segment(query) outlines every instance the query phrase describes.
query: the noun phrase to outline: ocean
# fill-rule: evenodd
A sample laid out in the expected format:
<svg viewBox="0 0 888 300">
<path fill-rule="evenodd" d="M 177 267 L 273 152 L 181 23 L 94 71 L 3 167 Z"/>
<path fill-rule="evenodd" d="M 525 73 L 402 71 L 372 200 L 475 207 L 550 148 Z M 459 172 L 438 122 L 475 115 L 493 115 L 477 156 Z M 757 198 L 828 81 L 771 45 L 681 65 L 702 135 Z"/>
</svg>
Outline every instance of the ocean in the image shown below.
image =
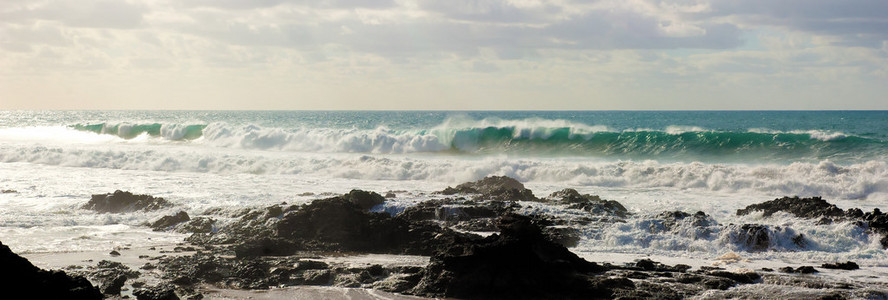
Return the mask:
<svg viewBox="0 0 888 300">
<path fill-rule="evenodd" d="M 786 215 L 737 217 L 735 213 L 739 208 L 785 196 L 820 196 L 844 209 L 857 207 L 867 211 L 888 206 L 888 111 L 0 111 L 0 195 L 0 240 L 18 253 L 41 253 L 108 250 L 114 247 L 141 247 L 182 242 L 183 234 L 150 231 L 144 224 L 181 209 L 194 216 L 281 203 L 301 203 L 355 189 L 398 194 L 378 210 L 394 213 L 416 202 L 441 196 L 433 192 L 490 175 L 505 175 L 521 181 L 540 198 L 566 187 L 620 202 L 636 216 L 623 223 L 581 228 L 582 241 L 570 250 L 589 258 L 654 256 L 678 261 L 711 260 L 732 251 L 751 261 L 797 263 L 852 260 L 870 268 L 887 268 L 888 256 L 875 239 L 848 222 L 823 225 Z M 691 234 L 665 235 L 651 233 L 649 216 L 676 210 L 688 212 L 704 211 L 720 224 L 758 223 L 784 226 L 786 239 L 777 237 L 769 251 L 748 251 L 719 231 L 705 238 Z M 79 208 L 93 195 L 117 190 L 162 197 L 178 205 L 168 210 L 121 214 L 101 214 Z M 569 212 L 534 202 L 523 207 L 525 213 L 565 214 Z M 788 240 L 801 233 L 811 241 L 802 249 Z"/>
</svg>

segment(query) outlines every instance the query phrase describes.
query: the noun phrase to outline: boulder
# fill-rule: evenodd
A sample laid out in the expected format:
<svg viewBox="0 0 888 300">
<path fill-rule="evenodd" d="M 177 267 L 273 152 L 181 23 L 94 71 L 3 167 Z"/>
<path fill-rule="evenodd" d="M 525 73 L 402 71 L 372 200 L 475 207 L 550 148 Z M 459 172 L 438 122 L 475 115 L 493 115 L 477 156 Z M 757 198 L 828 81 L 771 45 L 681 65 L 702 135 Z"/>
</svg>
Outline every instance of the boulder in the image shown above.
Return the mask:
<svg viewBox="0 0 888 300">
<path fill-rule="evenodd" d="M 372 208 L 377 205 L 381 204 L 385 202 L 385 198 L 377 193 L 360 190 L 355 189 L 344 195 L 341 197 L 351 202 L 359 207 L 364 210 L 368 210 Z"/>
<path fill-rule="evenodd" d="M 469 182 L 458 185 L 456 188 L 448 187 L 440 192 L 445 195 L 462 194 L 478 194 L 484 199 L 506 201 L 540 201 L 533 194 L 531 190 L 527 189 L 518 181 L 512 178 L 504 176 L 489 176 L 474 182 Z"/>
<path fill-rule="evenodd" d="M 540 227 L 530 218 L 518 215 L 510 215 L 500 219 L 501 234 L 494 234 L 480 241 L 455 243 L 445 246 L 433 256 L 430 263 L 423 271 L 421 281 L 410 293 L 424 296 L 435 297 L 514 299 L 549 298 L 609 298 L 613 294 L 610 290 L 613 286 L 592 284 L 596 279 L 589 274 L 603 272 L 606 268 L 584 260 L 569 251 L 564 247 L 545 238 Z"/>
<path fill-rule="evenodd" d="M 840 263 L 825 263 L 821 265 L 822 268 L 831 269 L 852 270 L 854 270 L 859 269 L 859 265 L 852 261 L 846 261 L 848 262 Z"/>
<path fill-rule="evenodd" d="M 763 216 L 767 217 L 779 211 L 790 213 L 800 218 L 840 217 L 845 214 L 843 210 L 824 200 L 820 197 L 805 198 L 801 198 L 797 197 L 785 197 L 757 204 L 750 205 L 743 209 L 739 209 L 736 214 L 739 216 L 746 215 L 755 211 L 763 211 Z"/>
<path fill-rule="evenodd" d="M 150 227 L 155 231 L 162 231 L 167 230 L 183 222 L 189 221 L 190 219 L 189 215 L 184 211 L 179 211 L 174 215 L 170 215 L 162 217 L 151 224 Z"/>
<path fill-rule="evenodd" d="M 610 200 L 602 200 L 599 196 L 586 194 L 582 195 L 574 189 L 570 188 L 555 192 L 549 195 L 548 199 L 556 203 L 568 205 L 568 208 L 585 210 L 595 215 L 602 216 L 612 216 L 624 218 L 629 214 L 627 209 L 623 205 L 616 201 Z"/>
<path fill-rule="evenodd" d="M 25 297 L 36 299 L 103 299 L 102 293 L 85 278 L 78 276 L 70 276 L 62 271 L 49 271 L 38 268 L 32 264 L 26 259 L 12 252 L 9 247 L 0 243 L 0 281 L 0 288 L 7 297 Z"/>
<path fill-rule="evenodd" d="M 91 198 L 82 208 L 96 211 L 102 213 L 123 213 L 139 211 L 150 211 L 172 206 L 172 204 L 163 198 L 146 195 L 135 195 L 129 192 L 117 190 L 113 193 L 101 194 L 94 194 Z"/>
<path fill-rule="evenodd" d="M 136 289 L 133 293 L 137 300 L 178 300 L 181 299 L 177 296 L 173 287 L 166 285 L 152 287 Z"/>
</svg>

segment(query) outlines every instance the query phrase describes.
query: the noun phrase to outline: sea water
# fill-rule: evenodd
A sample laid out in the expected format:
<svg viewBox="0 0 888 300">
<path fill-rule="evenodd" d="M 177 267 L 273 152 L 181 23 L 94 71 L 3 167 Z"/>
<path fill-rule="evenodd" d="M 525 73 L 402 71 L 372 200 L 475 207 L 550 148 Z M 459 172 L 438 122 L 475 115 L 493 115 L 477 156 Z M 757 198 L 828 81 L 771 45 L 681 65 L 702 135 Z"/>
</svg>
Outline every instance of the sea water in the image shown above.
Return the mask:
<svg viewBox="0 0 888 300">
<path fill-rule="evenodd" d="M 182 242 L 182 234 L 150 231 L 144 224 L 181 209 L 196 217 L 211 209 L 231 211 L 280 203 L 295 204 L 359 189 L 398 194 L 378 210 L 396 212 L 419 201 L 435 198 L 434 191 L 491 175 L 506 175 L 520 180 L 540 198 L 565 187 L 620 202 L 634 214 L 626 222 L 582 227 L 583 239 L 572 251 L 591 258 L 649 255 L 667 259 L 712 261 L 733 250 L 748 260 L 800 264 L 853 260 L 868 268 L 888 268 L 888 256 L 878 243 L 878 238 L 847 222 L 824 225 L 782 214 L 765 218 L 760 215 L 735 216 L 736 209 L 783 196 L 821 196 L 840 207 L 888 210 L 888 112 L 884 111 L 405 111 L 1 111 L 0 116 L 0 190 L 8 190 L 0 195 L 0 240 L 17 252 L 102 251 L 117 247 L 133 247 Z M 102 214 L 80 208 L 93 194 L 108 193 L 118 189 L 165 198 L 178 206 L 154 212 Z M 688 212 L 704 211 L 715 221 L 710 235 L 701 238 L 690 226 L 676 235 L 651 232 L 653 214 L 677 210 Z M 782 226 L 768 251 L 749 251 L 731 241 L 730 225 L 747 223 Z M 578 213 L 543 203 L 529 203 L 521 210 L 525 213 L 572 214 Z M 810 243 L 802 249 L 789 240 L 803 233 Z"/>
</svg>

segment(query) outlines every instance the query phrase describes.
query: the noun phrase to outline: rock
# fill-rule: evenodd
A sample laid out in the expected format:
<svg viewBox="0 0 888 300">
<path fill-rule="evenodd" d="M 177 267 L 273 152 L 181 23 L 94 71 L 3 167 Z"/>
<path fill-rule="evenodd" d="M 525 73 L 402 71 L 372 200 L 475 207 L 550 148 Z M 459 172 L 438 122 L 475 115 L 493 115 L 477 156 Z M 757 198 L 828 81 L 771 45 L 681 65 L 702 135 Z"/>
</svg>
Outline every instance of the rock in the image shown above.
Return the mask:
<svg viewBox="0 0 888 300">
<path fill-rule="evenodd" d="M 294 254 L 298 250 L 298 246 L 294 243 L 290 241 L 278 238 L 268 237 L 262 237 L 247 241 L 236 246 L 234 250 L 237 258 L 264 256 L 286 256 Z"/>
<path fill-rule="evenodd" d="M 345 199 L 356 205 L 364 210 L 368 210 L 372 208 L 377 205 L 384 203 L 386 198 L 374 192 L 370 192 L 359 190 L 353 190 L 346 194 L 341 197 Z"/>
<path fill-rule="evenodd" d="M 109 251 L 109 255 L 113 257 L 119 256 L 121 255 L 118 251 L 114 250 L 113 249 L 110 253 Z"/>
<path fill-rule="evenodd" d="M 834 263 L 836 264 L 829 263 L 825 263 L 821 265 L 822 268 L 831 269 L 852 270 L 854 270 L 859 269 L 859 265 L 852 261 L 847 261 L 849 262 L 841 263 Z"/>
<path fill-rule="evenodd" d="M 162 217 L 156 221 L 149 226 L 155 231 L 162 231 L 167 230 L 183 222 L 189 221 L 191 219 L 185 211 L 179 211 L 174 215 L 170 215 Z"/>
<path fill-rule="evenodd" d="M 801 198 L 797 197 L 785 197 L 757 204 L 750 205 L 743 209 L 737 211 L 738 216 L 746 215 L 755 211 L 764 211 L 763 216 L 767 217 L 779 211 L 788 212 L 800 218 L 842 217 L 845 214 L 843 210 L 824 200 L 820 197 L 805 198 Z"/>
<path fill-rule="evenodd" d="M 196 217 L 191 219 L 187 222 L 176 227 L 176 231 L 183 233 L 210 233 L 214 231 L 214 225 L 216 220 L 210 218 L 204 217 Z"/>
<path fill-rule="evenodd" d="M 770 246 L 770 230 L 767 225 L 751 224 L 742 224 L 737 230 L 734 242 L 745 247 L 751 251 L 762 251 L 767 250 Z"/>
<path fill-rule="evenodd" d="M 375 253 L 392 253 L 426 255 L 430 254 L 436 245 L 449 239 L 470 236 L 441 228 L 437 225 L 411 222 L 402 218 L 392 218 L 386 213 L 370 213 L 349 200 L 339 197 L 335 197 L 311 202 L 285 214 L 277 225 L 276 236 L 301 245 L 304 249 L 311 250 L 338 251 L 353 251 Z"/>
<path fill-rule="evenodd" d="M 741 283 L 748 284 L 757 282 L 761 279 L 761 275 L 757 273 L 753 272 L 739 272 L 717 271 L 712 271 L 707 273 L 707 275 L 718 277 L 727 278 L 735 281 Z"/>
<path fill-rule="evenodd" d="M 139 300 L 177 300 L 181 299 L 177 296 L 173 287 L 165 285 L 161 286 L 158 286 L 147 288 L 136 289 L 132 294 Z"/>
<path fill-rule="evenodd" d="M 70 276 L 62 271 L 48 271 L 37 268 L 26 259 L 12 252 L 10 248 L 0 242 L 0 281 L 0 289 L 6 295 L 11 295 L 25 296 L 36 299 L 103 299 L 102 293 L 85 278 L 78 276 Z"/>
<path fill-rule="evenodd" d="M 418 295 L 434 297 L 479 298 L 590 298 L 607 297 L 611 295 L 610 287 L 591 284 L 589 274 L 603 271 L 607 268 L 586 261 L 572 253 L 562 246 L 545 239 L 539 226 L 534 224 L 531 218 L 517 215 L 510 215 L 501 219 L 501 234 L 495 234 L 479 241 L 454 243 L 444 247 L 432 257 L 431 263 L 424 269 L 421 281 L 411 292 Z"/>
<path fill-rule="evenodd" d="M 0 190 L 0 194 L 17 193 L 18 193 L 18 191 L 10 189 L 2 189 L 4 190 Z"/>
<path fill-rule="evenodd" d="M 140 211 L 148 211 L 160 209 L 166 207 L 172 206 L 172 204 L 162 198 L 156 198 L 149 195 L 135 195 L 129 192 L 117 190 L 113 193 L 103 194 L 94 194 L 88 202 L 82 208 L 96 211 L 102 213 L 122 213 Z"/>
<path fill-rule="evenodd" d="M 811 266 L 802 266 L 798 268 L 793 268 L 789 266 L 785 266 L 787 267 L 782 267 L 778 269 L 780 272 L 787 273 L 809 274 L 815 273 L 818 272 L 816 269 Z"/>
<path fill-rule="evenodd" d="M 391 199 L 396 198 L 396 194 L 392 192 L 388 192 L 383 196 L 387 199 Z"/>
<path fill-rule="evenodd" d="M 531 190 L 527 189 L 518 181 L 512 178 L 504 176 L 489 176 L 474 182 L 469 182 L 461 184 L 454 188 L 448 187 L 440 193 L 445 195 L 462 194 L 480 194 L 481 198 L 493 200 L 508 201 L 540 201 L 533 194 Z"/>
<path fill-rule="evenodd" d="M 120 275 L 113 279 L 103 284 L 101 288 L 103 294 L 110 295 L 116 295 L 120 294 L 121 290 L 127 279 L 126 275 Z"/>
</svg>

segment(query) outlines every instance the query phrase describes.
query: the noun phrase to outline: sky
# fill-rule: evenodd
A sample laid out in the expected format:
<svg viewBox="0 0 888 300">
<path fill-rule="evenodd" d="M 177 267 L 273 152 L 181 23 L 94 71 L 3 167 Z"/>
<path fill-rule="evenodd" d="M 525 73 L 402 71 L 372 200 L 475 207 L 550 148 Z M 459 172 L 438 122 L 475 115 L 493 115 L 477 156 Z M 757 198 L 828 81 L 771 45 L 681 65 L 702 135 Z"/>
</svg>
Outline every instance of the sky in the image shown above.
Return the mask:
<svg viewBox="0 0 888 300">
<path fill-rule="evenodd" d="M 0 0 L 0 109 L 188 109 L 295 110 L 328 109 L 566 110 L 757 109 L 888 109 L 888 0 L 614 0 L 580 1 L 558 0 L 139 0 Z"/>
</svg>

